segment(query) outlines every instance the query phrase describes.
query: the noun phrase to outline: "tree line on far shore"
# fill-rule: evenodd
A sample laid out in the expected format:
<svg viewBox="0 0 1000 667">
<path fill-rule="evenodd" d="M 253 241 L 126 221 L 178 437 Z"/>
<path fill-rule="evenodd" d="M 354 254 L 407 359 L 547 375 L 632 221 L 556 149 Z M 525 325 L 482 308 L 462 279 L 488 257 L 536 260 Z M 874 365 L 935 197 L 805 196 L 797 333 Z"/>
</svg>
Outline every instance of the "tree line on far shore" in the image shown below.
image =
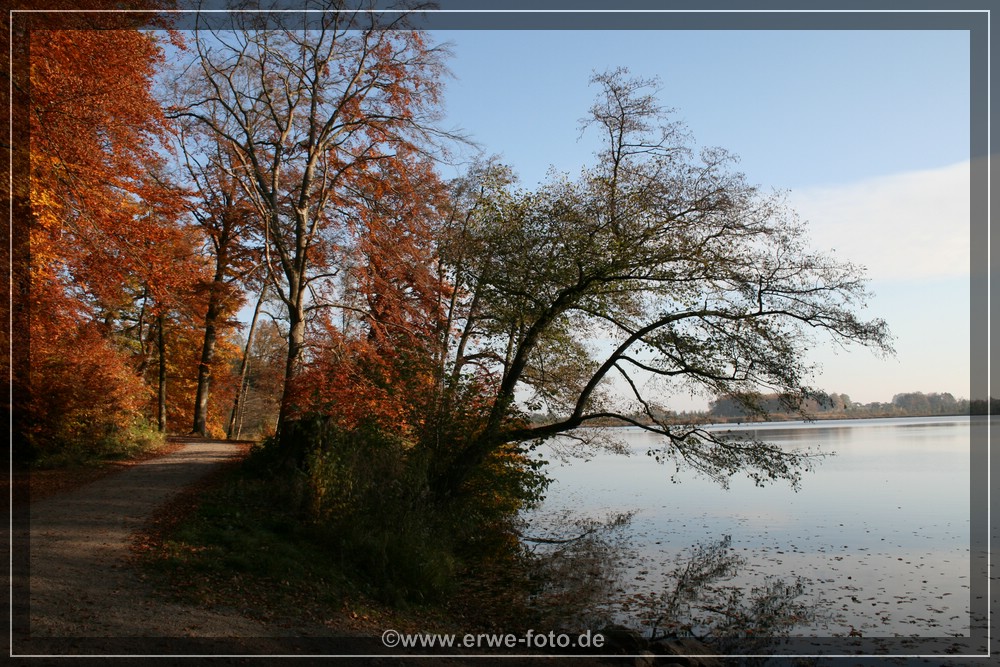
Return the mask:
<svg viewBox="0 0 1000 667">
<path fill-rule="evenodd" d="M 982 414 L 995 413 L 1000 406 L 1000 399 L 992 398 L 988 401 L 981 399 L 956 398 L 953 394 L 946 392 L 923 393 L 918 391 L 895 394 L 890 402 L 878 402 L 862 403 L 853 401 L 848 394 L 817 392 L 808 398 L 803 405 L 806 412 L 817 418 L 852 418 L 907 417 Z M 738 397 L 725 395 L 710 402 L 706 416 L 720 420 L 749 419 L 754 417 L 754 410 L 741 403 Z M 787 400 L 777 393 L 759 397 L 759 407 L 767 411 L 770 419 L 799 418 L 800 414 L 787 409 Z"/>
</svg>

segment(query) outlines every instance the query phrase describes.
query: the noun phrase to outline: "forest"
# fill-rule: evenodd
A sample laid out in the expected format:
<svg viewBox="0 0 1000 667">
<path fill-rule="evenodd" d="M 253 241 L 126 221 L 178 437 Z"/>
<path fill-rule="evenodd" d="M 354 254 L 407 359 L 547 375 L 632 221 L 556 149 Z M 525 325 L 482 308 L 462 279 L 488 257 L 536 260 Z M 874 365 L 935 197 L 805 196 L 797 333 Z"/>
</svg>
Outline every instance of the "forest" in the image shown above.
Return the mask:
<svg viewBox="0 0 1000 667">
<path fill-rule="evenodd" d="M 887 324 L 855 314 L 867 292 L 862 269 L 810 250 L 803 226 L 781 196 L 747 182 L 723 148 L 700 148 L 656 96 L 657 83 L 614 68 L 594 74 L 582 129 L 601 140 L 590 167 L 576 176 L 556 174 L 536 189 L 523 189 L 512 169 L 485 151 L 456 178 L 443 178 L 443 166 L 472 139 L 441 124 L 449 50 L 398 18 L 343 11 L 276 19 L 264 31 L 250 14 L 183 30 L 137 23 L 131 15 L 38 15 L 29 34 L 16 36 L 12 82 L 16 142 L 13 149 L 13 449 L 18 464 L 40 467 L 128 455 L 168 434 L 255 440 L 238 503 L 269 508 L 315 537 L 314 542 L 390 598 L 427 599 L 447 589 L 463 566 L 518 550 L 518 513 L 541 499 L 548 479 L 532 449 L 559 434 L 583 451 L 593 446 L 578 427 L 605 423 L 638 425 L 663 437 L 666 457 L 720 481 L 739 471 L 759 480 L 797 481 L 808 460 L 763 442 L 723 440 L 667 411 L 655 400 L 673 388 L 722 397 L 747 414 L 770 410 L 761 397 L 775 395 L 783 412 L 807 414 L 817 392 L 807 386 L 806 349 L 830 340 L 892 353 Z"/>
<path fill-rule="evenodd" d="M 992 399 L 989 404 L 984 400 L 971 400 L 964 398 L 956 398 L 949 392 L 907 392 L 895 394 L 889 402 L 858 403 L 854 401 L 846 394 L 818 391 L 806 404 L 809 414 L 816 418 L 856 418 L 911 417 L 980 414 L 988 414 L 991 405 L 995 414 L 996 399 Z M 737 399 L 727 396 L 717 396 L 709 405 L 709 409 L 703 417 L 713 419 L 742 419 L 754 416 L 754 412 L 742 405 Z M 759 400 L 769 419 L 775 419 L 788 414 L 783 407 L 782 397 L 777 394 L 759 396 Z"/>
</svg>

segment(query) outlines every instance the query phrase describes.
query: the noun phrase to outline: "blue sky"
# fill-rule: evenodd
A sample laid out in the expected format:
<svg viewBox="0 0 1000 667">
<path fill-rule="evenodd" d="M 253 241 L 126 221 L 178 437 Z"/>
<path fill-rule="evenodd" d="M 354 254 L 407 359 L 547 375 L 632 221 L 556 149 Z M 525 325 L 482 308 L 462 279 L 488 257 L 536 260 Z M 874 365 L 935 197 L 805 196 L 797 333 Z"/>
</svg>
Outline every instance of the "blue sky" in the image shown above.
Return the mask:
<svg viewBox="0 0 1000 667">
<path fill-rule="evenodd" d="M 969 35 L 960 31 L 516 31 L 437 32 L 436 37 L 453 45 L 452 73 L 445 99 L 450 125 L 463 127 L 489 153 L 498 153 L 519 172 L 526 187 L 539 182 L 550 167 L 572 174 L 589 162 L 597 137 L 580 136 L 579 123 L 596 93 L 588 84 L 590 73 L 625 65 L 634 75 L 661 78 L 661 101 L 688 125 L 698 146 L 721 146 L 741 156 L 740 168 L 754 184 L 788 191 L 789 200 L 809 223 L 815 247 L 867 267 L 875 295 L 865 314 L 886 318 L 896 337 L 897 357 L 882 361 L 864 349 L 818 352 L 815 359 L 825 369 L 814 383 L 821 388 L 849 394 L 857 402 L 885 401 L 903 391 L 950 392 L 959 397 L 969 397 Z M 676 409 L 701 406 L 705 402 L 681 396 L 669 404 Z"/>
</svg>

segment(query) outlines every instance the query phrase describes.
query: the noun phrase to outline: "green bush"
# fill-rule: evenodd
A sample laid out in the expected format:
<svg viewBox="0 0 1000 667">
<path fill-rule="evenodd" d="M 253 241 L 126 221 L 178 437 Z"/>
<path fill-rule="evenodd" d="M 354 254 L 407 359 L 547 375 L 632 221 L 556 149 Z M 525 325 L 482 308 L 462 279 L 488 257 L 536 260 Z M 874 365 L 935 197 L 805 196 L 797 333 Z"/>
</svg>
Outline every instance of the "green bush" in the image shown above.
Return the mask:
<svg viewBox="0 0 1000 667">
<path fill-rule="evenodd" d="M 163 445 L 165 441 L 164 435 L 146 421 L 140 419 L 126 427 L 110 426 L 82 435 L 78 433 L 59 435 L 53 439 L 54 444 L 43 451 L 39 451 L 33 463 L 36 468 L 54 468 L 87 465 L 104 461 L 123 460 L 135 457 Z"/>
<path fill-rule="evenodd" d="M 295 433 L 304 441 L 293 443 L 302 463 L 296 466 L 284 465 L 288 458 L 277 439 L 271 439 L 254 451 L 245 469 L 274 477 L 274 502 L 293 509 L 299 528 L 326 551 L 344 574 L 359 583 L 366 593 L 391 604 L 430 602 L 452 593 L 461 573 L 480 559 L 494 559 L 500 554 L 510 557 L 519 547 L 514 524 L 519 510 L 539 500 L 547 482 L 536 462 L 531 462 L 520 448 L 512 447 L 491 457 L 460 497 L 443 500 L 430 494 L 428 479 L 433 453 L 397 434 L 367 424 L 348 431 L 337 427 L 329 420 L 319 417 L 297 423 Z"/>
</svg>

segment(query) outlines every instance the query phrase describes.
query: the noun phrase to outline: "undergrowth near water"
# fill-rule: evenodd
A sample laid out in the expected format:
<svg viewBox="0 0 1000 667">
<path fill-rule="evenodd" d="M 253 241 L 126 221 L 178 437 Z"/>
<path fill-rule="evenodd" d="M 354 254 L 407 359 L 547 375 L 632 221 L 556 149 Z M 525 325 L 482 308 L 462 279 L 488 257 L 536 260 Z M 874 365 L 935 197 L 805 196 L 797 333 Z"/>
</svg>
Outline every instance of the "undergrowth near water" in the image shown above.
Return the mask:
<svg viewBox="0 0 1000 667">
<path fill-rule="evenodd" d="M 492 514 L 480 509 L 475 519 L 453 507 L 434 508 L 418 501 L 402 481 L 380 493 L 362 488 L 364 477 L 356 475 L 352 492 L 338 486 L 325 488 L 321 504 L 309 493 L 316 483 L 275 465 L 273 450 L 257 446 L 245 461 L 218 474 L 177 501 L 147 526 L 134 548 L 164 593 L 193 603 L 231 607 L 266 622 L 358 626 L 389 616 L 402 614 L 401 629 L 410 615 L 417 629 L 448 625 L 466 630 L 485 627 L 511 628 L 522 623 L 525 603 L 535 583 L 531 579 L 530 555 L 520 545 L 510 511 Z M 342 483 L 335 465 L 329 464 L 327 483 Z M 466 501 L 466 510 L 476 508 L 476 498 Z M 368 456 L 366 465 L 379 465 Z"/>
<path fill-rule="evenodd" d="M 397 508 L 380 505 L 348 513 L 353 525 L 329 515 L 317 520 L 284 474 L 275 475 L 267 449 L 258 447 L 245 461 L 219 471 L 163 510 L 145 529 L 133 548 L 163 594 L 195 604 L 228 607 L 268 623 L 372 634 L 390 626 L 401 631 L 504 632 L 551 629 L 581 630 L 599 625 L 588 613 L 599 599 L 613 555 L 599 535 L 604 528 L 594 525 L 569 525 L 564 533 L 581 537 L 542 549 L 520 539 L 524 526 L 515 513 L 507 524 L 494 519 L 493 532 L 472 534 L 468 526 L 450 527 L 469 520 L 461 515 L 419 516 L 419 505 Z"/>
<path fill-rule="evenodd" d="M 388 626 L 403 632 L 443 632 L 606 631 L 615 621 L 606 604 L 618 584 L 616 568 L 622 559 L 628 515 L 587 522 L 563 518 L 563 525 L 542 535 L 527 533 L 525 524 L 517 519 L 474 541 L 457 539 L 465 534 L 448 529 L 459 516 L 420 516 L 417 505 L 394 508 L 384 504 L 354 509 L 345 515 L 353 524 L 328 514 L 317 520 L 314 507 L 296 497 L 303 492 L 273 470 L 266 451 L 259 448 L 244 463 L 225 468 L 182 497 L 157 518 L 134 547 L 164 594 L 200 605 L 228 607 L 269 624 L 309 628 L 308 632 L 379 634 Z M 796 588 L 778 588 L 755 595 L 749 605 L 742 599 L 705 597 L 705 591 L 719 593 L 733 590 L 712 587 L 739 565 L 728 556 L 727 543 L 696 549 L 677 571 L 677 586 L 650 603 L 650 612 L 656 612 L 650 641 L 685 637 L 721 640 L 720 646 L 785 629 L 805 615 Z M 691 618 L 693 609 L 717 615 L 709 633 Z"/>
</svg>

